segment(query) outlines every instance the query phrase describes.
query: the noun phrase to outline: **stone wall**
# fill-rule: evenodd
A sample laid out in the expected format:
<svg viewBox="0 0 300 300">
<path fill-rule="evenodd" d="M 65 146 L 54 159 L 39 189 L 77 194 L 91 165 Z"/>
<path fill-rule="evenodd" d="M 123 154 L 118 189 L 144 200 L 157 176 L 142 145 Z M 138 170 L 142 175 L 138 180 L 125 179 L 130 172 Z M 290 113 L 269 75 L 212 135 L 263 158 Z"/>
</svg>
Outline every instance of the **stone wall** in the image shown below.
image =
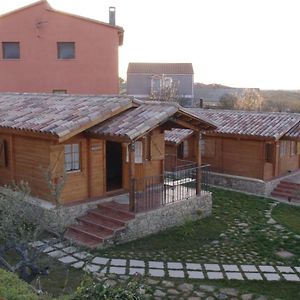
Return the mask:
<svg viewBox="0 0 300 300">
<path fill-rule="evenodd" d="M 161 231 L 174 226 L 178 226 L 183 224 L 188 220 L 194 220 L 206 217 L 210 215 L 212 211 L 212 195 L 208 192 L 202 192 L 201 196 L 195 197 L 189 199 L 176 202 L 148 212 L 136 214 L 136 218 L 129 222 L 124 230 L 116 234 L 113 239 L 106 241 L 105 247 L 110 245 L 127 242 L 139 238 Z"/>
</svg>

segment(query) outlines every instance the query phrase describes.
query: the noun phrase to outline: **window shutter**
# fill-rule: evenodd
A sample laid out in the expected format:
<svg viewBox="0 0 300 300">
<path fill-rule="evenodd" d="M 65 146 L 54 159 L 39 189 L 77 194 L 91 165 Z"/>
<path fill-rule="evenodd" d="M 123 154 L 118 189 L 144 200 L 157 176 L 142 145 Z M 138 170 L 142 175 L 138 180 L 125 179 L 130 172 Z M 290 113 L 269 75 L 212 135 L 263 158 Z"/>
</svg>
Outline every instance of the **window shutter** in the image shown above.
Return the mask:
<svg viewBox="0 0 300 300">
<path fill-rule="evenodd" d="M 7 166 L 6 161 L 6 145 L 5 140 L 1 139 L 0 139 L 0 167 L 5 167 Z"/>
<path fill-rule="evenodd" d="M 151 159 L 154 160 L 159 160 L 164 159 L 164 134 L 155 134 L 151 136 Z"/>
<path fill-rule="evenodd" d="M 62 176 L 64 173 L 64 145 L 52 145 L 51 148 L 50 162 L 50 166 L 51 172 L 53 177 Z"/>
</svg>

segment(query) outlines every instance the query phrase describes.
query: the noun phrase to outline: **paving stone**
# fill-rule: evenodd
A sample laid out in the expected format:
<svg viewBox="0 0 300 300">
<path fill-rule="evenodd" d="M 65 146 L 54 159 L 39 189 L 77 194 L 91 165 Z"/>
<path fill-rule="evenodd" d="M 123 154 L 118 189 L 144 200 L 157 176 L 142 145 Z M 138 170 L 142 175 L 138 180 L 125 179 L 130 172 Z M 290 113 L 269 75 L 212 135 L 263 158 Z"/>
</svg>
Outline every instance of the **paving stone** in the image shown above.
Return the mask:
<svg viewBox="0 0 300 300">
<path fill-rule="evenodd" d="M 251 300 L 253 296 L 253 294 L 249 294 L 251 293 L 247 294 L 242 294 L 241 297 L 242 300 Z"/>
<path fill-rule="evenodd" d="M 86 266 L 85 264 L 84 270 L 90 272 L 94 273 L 99 271 L 100 267 L 97 265 L 91 264 L 87 264 Z"/>
<path fill-rule="evenodd" d="M 300 272 L 300 267 L 294 267 L 299 274 Z"/>
<path fill-rule="evenodd" d="M 46 248 L 41 252 L 46 253 L 48 253 L 56 250 L 56 248 L 54 248 L 51 246 L 50 246 Z"/>
<path fill-rule="evenodd" d="M 248 273 L 246 272 L 244 273 L 248 280 L 263 280 L 262 275 L 261 277 L 260 273 Z"/>
<path fill-rule="evenodd" d="M 225 264 L 227 265 L 222 265 L 224 270 L 226 271 L 235 272 L 239 272 L 239 269 L 237 265 L 231 265 Z"/>
<path fill-rule="evenodd" d="M 267 300 L 267 297 L 266 297 L 262 295 L 257 298 L 254 300 Z"/>
<path fill-rule="evenodd" d="M 279 251 L 275 253 L 276 255 L 282 258 L 291 258 L 295 255 L 294 254 L 288 251 Z"/>
<path fill-rule="evenodd" d="M 170 277 L 177 278 L 184 278 L 185 276 L 183 271 L 179 270 L 169 270 L 168 272 Z"/>
<path fill-rule="evenodd" d="M 70 264 L 78 261 L 77 259 L 71 256 L 67 256 L 63 257 L 58 259 L 58 260 L 65 264 Z"/>
<path fill-rule="evenodd" d="M 169 269 L 182 270 L 183 268 L 183 267 L 182 263 L 176 262 L 169 262 L 168 261 L 167 266 Z"/>
<path fill-rule="evenodd" d="M 75 268 L 80 269 L 84 266 L 85 263 L 82 261 L 78 261 L 80 262 L 77 262 L 71 265 L 71 266 Z"/>
<path fill-rule="evenodd" d="M 224 277 L 222 273 L 223 272 L 207 272 L 207 275 L 209 279 L 223 279 Z"/>
<path fill-rule="evenodd" d="M 165 271 L 161 269 L 149 269 L 148 271 L 150 276 L 157 277 L 164 277 L 165 275 Z"/>
<path fill-rule="evenodd" d="M 263 272 L 273 273 L 271 272 L 276 273 L 276 271 L 274 267 L 272 266 L 264 265 L 260 265 L 259 268 L 262 272 Z"/>
<path fill-rule="evenodd" d="M 115 266 L 111 266 L 109 270 L 109 272 L 115 274 L 122 275 L 126 274 L 126 268 L 124 267 Z"/>
<path fill-rule="evenodd" d="M 30 242 L 30 246 L 35 247 L 40 247 L 44 245 L 44 242 L 40 241 L 35 241 L 31 243 Z"/>
<path fill-rule="evenodd" d="M 284 274 L 283 272 L 282 276 L 288 281 L 300 281 L 300 279 L 298 275 L 294 274 Z"/>
<path fill-rule="evenodd" d="M 179 285 L 178 284 L 177 289 L 183 292 L 189 292 L 193 291 L 194 286 L 192 285 L 194 284 L 185 283 L 183 283 Z"/>
<path fill-rule="evenodd" d="M 236 297 L 238 295 L 238 291 L 236 289 L 232 288 L 222 288 L 221 290 L 220 288 L 220 292 L 223 294 L 227 294 L 225 295 Z"/>
<path fill-rule="evenodd" d="M 174 282 L 163 280 L 161 283 L 163 286 L 169 288 L 174 287 L 175 283 L 174 285 Z"/>
<path fill-rule="evenodd" d="M 263 274 L 268 281 L 277 281 L 281 279 L 280 275 L 276 273 L 265 273 Z"/>
<path fill-rule="evenodd" d="M 110 265 L 113 266 L 126 266 L 127 260 L 125 259 L 111 259 Z"/>
<path fill-rule="evenodd" d="M 57 243 L 52 246 L 55 247 L 59 249 L 65 248 L 66 246 L 67 245 L 61 242 Z"/>
<path fill-rule="evenodd" d="M 109 260 L 108 258 L 100 257 L 95 257 L 92 261 L 92 263 L 100 265 L 105 265 L 107 264 Z"/>
<path fill-rule="evenodd" d="M 201 264 L 197 263 L 186 263 L 186 269 L 191 270 L 202 270 Z"/>
<path fill-rule="evenodd" d="M 244 279 L 241 273 L 237 272 L 226 272 L 226 275 L 229 280 L 244 280 Z"/>
<path fill-rule="evenodd" d="M 130 266 L 133 267 L 143 267 L 144 269 L 145 265 L 145 262 L 141 260 L 130 260 Z"/>
<path fill-rule="evenodd" d="M 137 274 L 144 275 L 145 273 L 145 269 L 143 268 L 130 268 L 129 270 L 129 274 L 132 275 L 139 275 Z"/>
<path fill-rule="evenodd" d="M 78 249 L 72 246 L 70 246 L 68 247 L 64 248 L 61 250 L 67 253 L 70 254 L 74 253 L 78 251 Z"/>
<path fill-rule="evenodd" d="M 277 268 L 280 272 L 285 273 L 294 273 L 294 271 L 291 267 L 281 266 L 277 266 Z"/>
<path fill-rule="evenodd" d="M 164 268 L 164 263 L 159 261 L 149 261 L 148 264 L 149 264 L 149 268 L 153 268 L 162 269 Z"/>
<path fill-rule="evenodd" d="M 154 290 L 156 291 L 152 294 L 156 297 L 163 297 L 167 294 L 166 293 L 160 290 Z"/>
<path fill-rule="evenodd" d="M 73 256 L 79 259 L 83 259 L 83 260 L 87 258 L 91 257 L 91 254 L 87 252 L 83 251 L 84 252 L 80 252 L 72 254 Z"/>
<path fill-rule="evenodd" d="M 244 272 L 258 272 L 257 268 L 253 265 L 242 265 L 240 266 Z"/>
<path fill-rule="evenodd" d="M 48 255 L 54 258 L 60 258 L 64 256 L 66 256 L 66 252 L 65 254 L 64 252 L 60 250 L 55 250 L 57 251 L 54 251 L 47 253 Z"/>
<path fill-rule="evenodd" d="M 167 292 L 169 295 L 178 295 L 181 293 L 175 289 L 168 289 Z"/>
<path fill-rule="evenodd" d="M 192 279 L 204 279 L 204 275 L 203 272 L 199 271 L 192 271 L 188 270 L 187 273 L 189 278 Z"/>
<path fill-rule="evenodd" d="M 205 269 L 208 271 L 220 271 L 220 266 L 217 264 L 204 264 Z"/>
<path fill-rule="evenodd" d="M 199 288 L 204 291 L 208 292 L 212 292 L 215 291 L 216 287 L 211 285 L 203 285 L 205 284 L 201 285 L 200 284 Z"/>
</svg>

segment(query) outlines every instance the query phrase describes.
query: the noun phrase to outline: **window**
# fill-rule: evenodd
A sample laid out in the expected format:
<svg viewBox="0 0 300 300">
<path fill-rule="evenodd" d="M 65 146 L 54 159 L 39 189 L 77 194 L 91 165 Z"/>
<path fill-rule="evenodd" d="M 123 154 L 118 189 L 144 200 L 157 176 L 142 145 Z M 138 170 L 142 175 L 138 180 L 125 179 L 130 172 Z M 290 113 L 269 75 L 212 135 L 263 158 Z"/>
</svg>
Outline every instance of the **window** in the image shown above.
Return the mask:
<svg viewBox="0 0 300 300">
<path fill-rule="evenodd" d="M 135 149 L 135 163 L 143 163 L 143 145 L 142 141 L 136 141 L 134 145 Z M 129 162 L 129 149 L 130 145 L 128 144 L 127 143 L 126 150 L 126 162 Z"/>
<path fill-rule="evenodd" d="M 271 143 L 267 143 L 266 145 L 265 143 L 265 161 L 271 163 L 273 162 L 273 158 L 272 160 L 273 154 L 273 147 Z"/>
<path fill-rule="evenodd" d="M 1 139 L 0 140 L 0 167 L 6 167 L 7 165 L 7 154 L 6 141 Z"/>
<path fill-rule="evenodd" d="M 80 170 L 80 152 L 79 154 L 80 149 L 79 144 L 68 144 L 66 145 L 65 146 L 65 171 L 68 172 L 72 171 L 76 171 Z"/>
<path fill-rule="evenodd" d="M 67 90 L 63 89 L 54 89 L 52 92 L 52 93 L 57 94 L 67 94 Z"/>
<path fill-rule="evenodd" d="M 3 59 L 20 59 L 20 46 L 19 42 L 2 42 L 2 47 Z"/>
<path fill-rule="evenodd" d="M 287 155 L 287 141 L 281 141 L 280 144 L 280 157 L 283 157 Z"/>
<path fill-rule="evenodd" d="M 60 59 L 75 59 L 75 43 L 73 42 L 58 42 L 57 45 L 57 58 Z"/>
<path fill-rule="evenodd" d="M 199 140 L 200 144 L 200 149 L 201 155 L 204 155 L 205 151 L 205 141 L 201 136 L 200 142 Z"/>
<path fill-rule="evenodd" d="M 297 143 L 295 141 L 291 141 L 290 148 L 290 156 L 293 156 L 297 154 Z"/>
<path fill-rule="evenodd" d="M 186 139 L 183 143 L 183 157 L 186 158 L 188 157 L 189 153 L 188 141 Z"/>
</svg>

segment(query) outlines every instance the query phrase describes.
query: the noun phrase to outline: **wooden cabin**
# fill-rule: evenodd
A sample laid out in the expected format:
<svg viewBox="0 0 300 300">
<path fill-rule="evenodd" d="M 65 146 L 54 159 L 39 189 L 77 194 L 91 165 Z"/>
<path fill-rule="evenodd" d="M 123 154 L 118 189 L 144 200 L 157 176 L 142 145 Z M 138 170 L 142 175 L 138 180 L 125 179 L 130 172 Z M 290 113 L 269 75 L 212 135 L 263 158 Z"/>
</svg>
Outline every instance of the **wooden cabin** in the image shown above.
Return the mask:
<svg viewBox="0 0 300 300">
<path fill-rule="evenodd" d="M 50 201 L 55 201 L 55 188 L 63 181 L 63 187 L 59 196 L 61 203 L 66 204 L 77 202 L 85 202 L 90 200 L 108 196 L 114 193 L 130 192 L 132 188 L 132 180 L 162 174 L 164 169 L 165 146 L 164 141 L 164 130 L 173 127 L 188 128 L 198 133 L 199 140 L 199 130 L 211 129 L 216 127 L 204 118 L 203 120 L 175 104 L 152 102 L 145 102 L 117 96 L 113 97 L 53 94 L 12 94 L 6 93 L 0 95 L 0 184 L 4 185 L 23 180 L 29 183 L 33 196 Z M 198 142 L 194 149 L 197 164 L 201 163 Z M 49 190 L 49 184 L 54 188 L 54 193 Z"/>
<path fill-rule="evenodd" d="M 299 137 L 300 115 L 291 113 L 252 112 L 221 110 L 207 110 L 194 108 L 190 110 L 200 118 L 202 117 L 213 121 L 219 127 L 215 130 L 206 132 L 202 134 L 201 145 L 202 163 L 210 164 L 212 170 L 216 172 L 259 179 L 268 181 L 299 169 L 299 158 L 300 150 Z"/>
</svg>

